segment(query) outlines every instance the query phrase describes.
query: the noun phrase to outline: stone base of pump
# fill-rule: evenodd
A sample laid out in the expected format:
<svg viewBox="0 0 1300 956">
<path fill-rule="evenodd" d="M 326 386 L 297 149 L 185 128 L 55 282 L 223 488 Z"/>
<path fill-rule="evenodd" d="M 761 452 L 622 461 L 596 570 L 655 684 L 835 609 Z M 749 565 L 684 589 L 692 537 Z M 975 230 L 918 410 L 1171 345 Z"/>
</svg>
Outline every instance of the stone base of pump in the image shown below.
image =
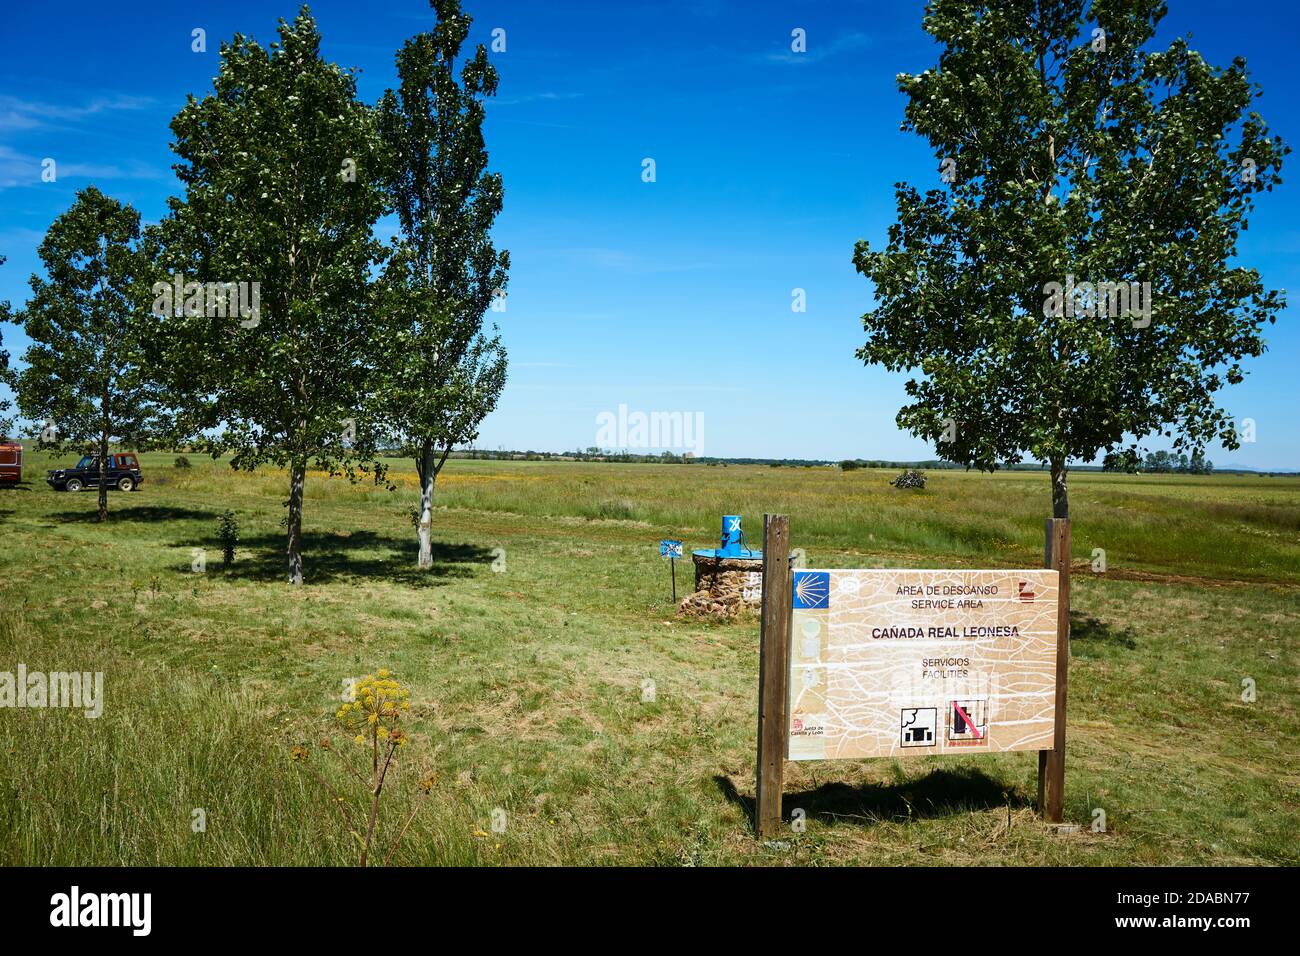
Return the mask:
<svg viewBox="0 0 1300 956">
<path fill-rule="evenodd" d="M 747 609 L 757 610 L 762 606 L 762 558 L 738 558 L 716 557 L 694 554 L 695 576 L 695 592 L 679 602 L 678 614 L 696 617 L 729 618 L 737 616 Z"/>
</svg>

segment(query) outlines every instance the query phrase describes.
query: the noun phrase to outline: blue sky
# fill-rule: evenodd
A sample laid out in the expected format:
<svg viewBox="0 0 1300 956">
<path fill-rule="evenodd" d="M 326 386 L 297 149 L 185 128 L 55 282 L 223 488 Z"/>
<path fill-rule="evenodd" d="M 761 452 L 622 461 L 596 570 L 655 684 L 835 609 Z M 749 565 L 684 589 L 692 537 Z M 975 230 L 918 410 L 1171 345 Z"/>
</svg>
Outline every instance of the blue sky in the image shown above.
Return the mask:
<svg viewBox="0 0 1300 956">
<path fill-rule="evenodd" d="M 927 185 L 935 163 L 920 139 L 899 132 L 903 103 L 894 74 L 932 66 L 938 50 L 920 28 L 921 2 L 776 3 L 711 1 L 646 3 L 465 1 L 477 42 L 504 28 L 507 51 L 494 55 L 502 84 L 486 128 L 493 165 L 504 176 L 506 202 L 494 235 L 513 258 L 507 310 L 498 318 L 510 356 L 510 378 L 498 409 L 483 425 L 480 446 L 556 450 L 595 445 L 600 412 L 678 411 L 703 415 L 703 454 L 726 456 L 925 459 L 934 451 L 893 424 L 905 377 L 862 366 L 853 354 L 863 338 L 859 316 L 871 307 L 870 286 L 851 266 L 854 240 L 881 242 L 894 217 L 893 184 L 901 179 Z M 22 303 L 44 229 L 91 182 L 156 221 L 175 189 L 168 122 L 189 93 L 205 94 L 218 67 L 218 43 L 238 30 L 269 43 L 279 17 L 292 18 L 295 3 L 198 0 L 188 3 L 15 5 L 5 11 L 0 46 L 0 255 L 0 298 Z M 1215 64 L 1243 54 L 1266 94 L 1256 107 L 1287 142 L 1300 142 L 1300 109 L 1291 90 L 1300 11 L 1288 0 L 1242 3 L 1172 0 L 1161 37 L 1185 34 Z M 1300 469 L 1300 384 L 1294 368 L 1300 338 L 1291 309 L 1268 333 L 1270 350 L 1223 399 L 1233 415 L 1255 419 L 1258 440 L 1234 453 L 1210 450 L 1215 463 Z M 393 51 L 432 20 L 424 0 L 313 3 L 327 58 L 361 69 L 360 92 L 370 102 L 394 82 Z M 1293 287 L 1300 254 L 1300 188 L 1291 182 L 1264 197 L 1239 250 L 1272 287 Z M 27 344 L 20 330 L 4 326 L 4 344 L 16 358 Z M 807 54 L 791 54 L 789 37 L 796 26 L 807 31 Z M 40 160 L 58 161 L 58 182 L 40 182 Z M 206 29 L 208 52 L 191 52 L 191 30 Z M 794 288 L 806 289 L 807 312 L 790 311 Z M 642 159 L 655 159 L 657 182 L 642 183 Z M 1283 178 L 1294 178 L 1295 153 Z"/>
</svg>

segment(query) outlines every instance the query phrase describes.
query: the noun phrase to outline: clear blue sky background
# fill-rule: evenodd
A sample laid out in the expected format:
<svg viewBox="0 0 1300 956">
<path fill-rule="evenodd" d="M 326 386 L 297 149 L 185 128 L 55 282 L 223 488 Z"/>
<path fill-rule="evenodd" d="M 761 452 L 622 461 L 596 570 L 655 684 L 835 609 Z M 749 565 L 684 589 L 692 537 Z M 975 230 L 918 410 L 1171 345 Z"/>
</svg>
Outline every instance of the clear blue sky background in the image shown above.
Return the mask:
<svg viewBox="0 0 1300 956">
<path fill-rule="evenodd" d="M 499 409 L 484 423 L 481 446 L 559 450 L 595 444 L 597 414 L 618 409 L 704 413 L 704 454 L 723 456 L 925 458 L 933 450 L 894 426 L 904 378 L 862 366 L 854 357 L 872 290 L 850 265 L 854 240 L 882 241 L 894 215 L 893 184 L 900 179 L 927 185 L 935 178 L 934 161 L 918 138 L 898 132 L 903 103 L 893 77 L 933 65 L 938 50 L 920 28 L 921 2 L 774 3 L 749 0 L 637 3 L 466 0 L 476 42 L 504 27 L 508 50 L 495 56 L 502 84 L 486 130 L 494 167 L 504 175 L 506 202 L 495 236 L 514 258 L 507 312 L 498 316 L 511 357 L 510 377 Z M 168 122 L 188 93 L 205 94 L 217 69 L 219 41 L 239 30 L 269 43 L 278 19 L 296 13 L 293 1 L 197 0 L 185 3 L 6 4 L 0 41 L 0 254 L 0 299 L 24 302 L 37 244 L 50 222 L 91 182 L 156 221 L 174 189 Z M 1266 94 L 1257 107 L 1285 140 L 1300 142 L 1294 75 L 1300 16 L 1292 0 L 1171 0 L 1161 39 L 1184 33 L 1215 64 L 1243 54 Z M 1257 420 L 1258 440 L 1235 453 L 1210 451 L 1217 464 L 1300 469 L 1298 332 L 1292 307 L 1269 332 L 1270 351 L 1224 399 L 1232 414 Z M 313 4 L 327 58 L 362 69 L 360 92 L 370 102 L 394 82 L 393 51 L 431 20 L 424 0 L 319 1 Z M 1300 239 L 1300 152 L 1290 157 L 1286 186 L 1264 197 L 1240 252 L 1276 288 L 1295 286 Z M 27 343 L 19 330 L 5 326 L 4 345 L 17 357 Z M 58 160 L 58 182 L 40 183 L 41 158 Z M 808 53 L 790 54 L 790 32 L 807 30 Z M 190 52 L 192 28 L 207 30 L 208 53 Z M 807 313 L 791 313 L 791 289 L 807 290 Z M 640 181 L 644 157 L 656 159 L 658 182 Z"/>
</svg>

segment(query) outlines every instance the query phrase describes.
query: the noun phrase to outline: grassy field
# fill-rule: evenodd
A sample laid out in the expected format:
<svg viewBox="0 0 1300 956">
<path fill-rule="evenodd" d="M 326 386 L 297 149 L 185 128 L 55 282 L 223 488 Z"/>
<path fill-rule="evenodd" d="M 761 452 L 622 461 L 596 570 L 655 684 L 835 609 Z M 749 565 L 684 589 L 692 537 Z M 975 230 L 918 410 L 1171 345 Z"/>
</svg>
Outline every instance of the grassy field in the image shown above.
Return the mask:
<svg viewBox="0 0 1300 956">
<path fill-rule="evenodd" d="M 886 472 L 824 469 L 451 461 L 439 485 L 434 570 L 414 569 L 415 476 L 408 463 L 394 463 L 398 493 L 313 475 L 308 480 L 304 588 L 283 584 L 283 474 L 240 475 L 196 455 L 191 470 L 174 469 L 171 455 L 145 455 L 143 489 L 110 495 L 110 522 L 96 524 L 94 493 L 54 494 L 42 481 L 48 458 L 29 453 L 27 483 L 0 493 L 0 669 L 104 671 L 105 705 L 99 720 L 63 710 L 0 709 L 0 861 L 9 864 L 348 864 L 357 856 L 331 801 L 357 792 L 318 740 L 345 743 L 332 721 L 343 681 L 386 666 L 412 687 L 411 742 L 386 793 L 379 844 L 386 848 L 409 810 L 421 805 L 394 858 L 400 864 L 1294 864 L 1300 860 L 1300 747 L 1296 747 L 1300 565 L 1300 479 L 1075 475 L 1071 489 L 1076 567 L 1065 818 L 1084 826 L 1066 835 L 1042 827 L 1032 811 L 1036 765 L 1032 754 L 789 765 L 785 806 L 807 811 L 808 829 L 765 844 L 751 836 L 758 628 L 755 617 L 717 625 L 675 618 L 657 540 L 666 535 L 709 546 L 723 513 L 741 513 L 757 547 L 765 510 L 790 514 L 793 546 L 806 548 L 812 567 L 1040 566 L 1048 481 L 1043 474 L 934 473 L 925 492 L 895 491 Z M 228 507 L 237 513 L 244 534 L 233 568 L 220 567 L 215 516 Z M 191 573 L 192 548 L 207 549 L 206 572 Z M 1088 570 L 1095 548 L 1106 551 L 1106 574 Z M 1106 811 L 1106 833 L 1089 830 L 1095 808 Z M 427 796 L 414 785 L 429 770 L 438 780 Z M 1241 701 L 1244 678 L 1259 688 L 1255 703 Z M 656 681 L 656 701 L 641 702 L 644 679 Z M 495 808 L 506 811 L 503 834 L 489 826 Z M 310 748 L 306 766 L 289 760 L 296 745 Z M 205 811 L 206 831 L 194 833 L 195 810 Z"/>
</svg>

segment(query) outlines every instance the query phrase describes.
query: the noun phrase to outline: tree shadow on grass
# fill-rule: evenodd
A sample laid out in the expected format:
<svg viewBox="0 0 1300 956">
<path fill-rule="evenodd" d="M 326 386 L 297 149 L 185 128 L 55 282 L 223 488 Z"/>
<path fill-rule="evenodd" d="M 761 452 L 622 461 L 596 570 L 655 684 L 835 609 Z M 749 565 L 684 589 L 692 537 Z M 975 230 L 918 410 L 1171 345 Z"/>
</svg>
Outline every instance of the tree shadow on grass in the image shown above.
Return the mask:
<svg viewBox="0 0 1300 956">
<path fill-rule="evenodd" d="M 115 522 L 156 523 L 179 521 L 215 521 L 217 513 L 205 510 L 149 505 L 129 506 L 117 505 L 110 494 L 107 525 Z M 57 512 L 48 516 L 58 523 L 97 523 L 97 496 L 93 490 L 86 496 L 90 505 L 85 510 Z"/>
<path fill-rule="evenodd" d="M 1032 806 L 1034 802 L 977 769 L 934 769 L 924 776 L 894 784 L 872 783 L 854 785 L 830 781 L 811 790 L 784 793 L 782 803 L 783 819 L 790 822 L 794 809 L 802 809 L 808 818 L 831 822 L 848 819 L 870 824 L 891 820 L 933 818 L 1009 806 L 1014 809 Z M 741 794 L 729 778 L 715 775 L 714 782 L 727 800 L 740 806 L 753 821 L 755 812 L 755 798 Z"/>
<path fill-rule="evenodd" d="M 370 531 L 355 531 L 347 535 L 330 532 L 307 532 L 303 534 L 302 552 L 304 584 L 322 584 L 344 579 L 377 578 L 410 586 L 431 586 L 450 578 L 472 577 L 474 565 L 492 563 L 493 550 L 476 545 L 432 542 L 433 567 L 423 569 L 416 567 L 416 549 L 413 537 L 395 537 Z M 286 538 L 283 532 L 239 539 L 237 560 L 228 568 L 220 564 L 220 546 L 211 539 L 204 542 L 207 553 L 207 573 L 238 579 L 273 580 L 287 578 Z M 194 543 L 176 542 L 176 547 L 194 547 Z"/>
<path fill-rule="evenodd" d="M 1137 643 L 1132 631 L 1128 628 L 1117 630 L 1112 624 L 1091 616 L 1086 617 L 1076 612 L 1071 612 L 1070 638 L 1072 649 L 1090 649 L 1105 646 L 1119 647 L 1130 650 L 1136 649 Z"/>
</svg>

